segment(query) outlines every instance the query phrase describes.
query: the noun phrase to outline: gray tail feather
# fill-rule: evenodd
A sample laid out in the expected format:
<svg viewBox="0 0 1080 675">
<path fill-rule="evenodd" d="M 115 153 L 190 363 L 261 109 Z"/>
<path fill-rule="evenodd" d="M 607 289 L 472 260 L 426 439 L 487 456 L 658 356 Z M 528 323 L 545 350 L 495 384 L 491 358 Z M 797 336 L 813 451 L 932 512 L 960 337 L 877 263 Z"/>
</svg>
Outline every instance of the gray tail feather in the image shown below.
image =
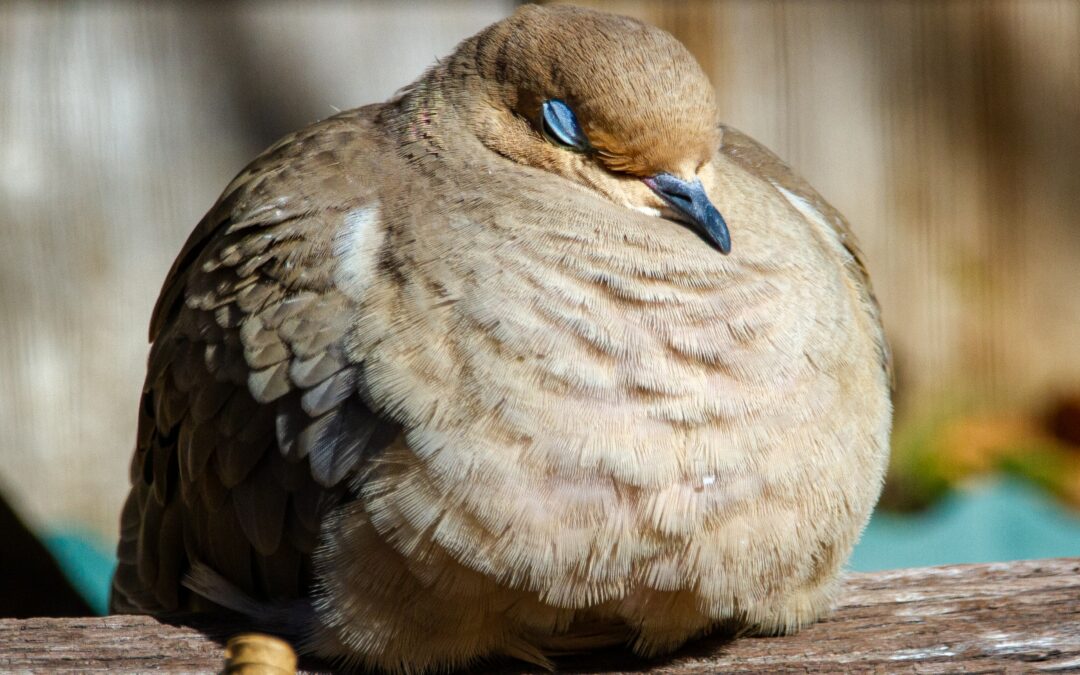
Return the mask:
<svg viewBox="0 0 1080 675">
<path fill-rule="evenodd" d="M 194 562 L 182 582 L 185 587 L 209 601 L 250 618 L 257 629 L 299 640 L 309 635 L 317 619 L 311 603 L 308 599 L 294 599 L 271 601 L 256 600 L 224 578 L 209 566 L 201 562 Z"/>
</svg>

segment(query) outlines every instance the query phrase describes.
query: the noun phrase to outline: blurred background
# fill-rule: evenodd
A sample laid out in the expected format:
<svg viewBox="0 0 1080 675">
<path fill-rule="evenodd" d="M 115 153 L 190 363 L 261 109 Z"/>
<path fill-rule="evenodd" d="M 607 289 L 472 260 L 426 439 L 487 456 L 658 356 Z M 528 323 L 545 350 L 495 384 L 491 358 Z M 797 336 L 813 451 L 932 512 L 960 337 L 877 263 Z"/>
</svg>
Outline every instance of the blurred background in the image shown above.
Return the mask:
<svg viewBox="0 0 1080 675">
<path fill-rule="evenodd" d="M 895 355 L 897 378 L 894 460 L 882 503 L 851 564 L 855 570 L 1080 554 L 1080 4 L 1072 0 L 913 2 L 782 1 L 662 2 L 596 0 L 582 3 L 644 19 L 670 31 L 690 48 L 718 88 L 722 118 L 774 149 L 848 217 L 861 238 Z M 466 37 L 515 10 L 512 0 L 413 3 L 365 2 L 138 3 L 113 1 L 0 3 L 0 493 L 15 511 L 0 514 L 0 537 L 15 542 L 20 520 L 45 543 L 0 547 L 0 570 L 26 569 L 68 578 L 93 610 L 103 611 L 146 357 L 147 322 L 160 285 L 183 240 L 231 177 L 277 137 L 336 111 L 383 100 Z M 78 595 L 41 607 L 0 588 L 0 615 L 88 612 Z"/>
</svg>

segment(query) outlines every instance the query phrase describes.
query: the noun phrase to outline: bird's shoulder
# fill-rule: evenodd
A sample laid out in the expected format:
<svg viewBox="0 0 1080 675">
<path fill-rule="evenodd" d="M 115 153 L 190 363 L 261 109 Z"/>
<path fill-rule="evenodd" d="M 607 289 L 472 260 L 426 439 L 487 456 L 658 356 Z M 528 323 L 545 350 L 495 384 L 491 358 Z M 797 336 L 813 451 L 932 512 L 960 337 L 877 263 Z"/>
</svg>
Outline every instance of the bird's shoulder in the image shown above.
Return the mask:
<svg viewBox="0 0 1080 675">
<path fill-rule="evenodd" d="M 726 125 L 720 125 L 721 134 L 720 156 L 732 162 L 748 173 L 769 184 L 806 217 L 807 212 L 817 217 L 835 234 L 836 239 L 849 254 L 844 266 L 865 300 L 874 322 L 880 328 L 880 307 L 873 289 L 863 253 L 851 226 L 844 216 L 818 193 L 812 186 L 769 149 L 743 132 Z M 890 352 L 882 337 L 879 348 L 883 365 L 891 382 L 892 376 L 892 364 Z"/>
<path fill-rule="evenodd" d="M 332 239 L 341 226 L 340 214 L 375 201 L 381 184 L 377 168 L 387 151 L 381 139 L 377 122 L 381 107 L 370 106 L 344 112 L 289 134 L 257 156 L 229 184 L 189 236 L 168 273 L 152 317 L 150 335 L 152 342 L 173 314 L 188 278 L 213 270 L 215 257 L 249 260 L 265 252 L 261 245 L 299 243 L 310 245 Z M 307 267 L 306 285 L 326 286 L 325 279 L 313 279 L 313 268 Z M 332 258 L 325 255 L 317 270 L 331 264 Z M 305 263 L 319 263 L 314 256 L 307 256 Z"/>
<path fill-rule="evenodd" d="M 830 204 L 804 179 L 792 170 L 784 161 L 763 145 L 744 133 L 730 126 L 721 125 L 722 141 L 719 152 L 723 156 L 759 178 L 768 182 L 775 188 L 785 190 L 790 195 L 802 201 L 822 216 L 823 220 L 835 231 L 839 240 L 852 255 L 855 268 L 860 279 L 869 287 L 869 276 L 866 270 L 863 254 L 850 225 L 843 215 Z"/>
</svg>

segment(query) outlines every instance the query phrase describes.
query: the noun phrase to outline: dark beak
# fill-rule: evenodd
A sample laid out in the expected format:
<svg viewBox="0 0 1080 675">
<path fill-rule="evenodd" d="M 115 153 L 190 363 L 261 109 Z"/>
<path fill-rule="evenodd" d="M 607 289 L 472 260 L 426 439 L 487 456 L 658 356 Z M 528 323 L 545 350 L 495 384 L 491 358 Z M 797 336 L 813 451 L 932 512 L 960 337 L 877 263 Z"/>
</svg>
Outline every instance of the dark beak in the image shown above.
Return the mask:
<svg viewBox="0 0 1080 675">
<path fill-rule="evenodd" d="M 690 222 L 704 239 L 723 254 L 728 254 L 731 249 L 730 234 L 725 220 L 709 199 L 700 180 L 689 182 L 667 173 L 661 173 L 643 180 L 650 188 Z"/>
</svg>

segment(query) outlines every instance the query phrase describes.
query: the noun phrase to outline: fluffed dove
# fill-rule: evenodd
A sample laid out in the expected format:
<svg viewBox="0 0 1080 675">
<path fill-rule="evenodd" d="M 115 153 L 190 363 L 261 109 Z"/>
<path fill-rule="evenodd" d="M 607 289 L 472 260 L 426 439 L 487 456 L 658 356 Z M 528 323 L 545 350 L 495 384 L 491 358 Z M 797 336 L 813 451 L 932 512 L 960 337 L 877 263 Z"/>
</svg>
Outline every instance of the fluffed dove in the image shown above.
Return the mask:
<svg viewBox="0 0 1080 675">
<path fill-rule="evenodd" d="M 112 597 L 113 611 L 154 613 L 231 608 L 299 637 L 303 650 L 353 665 L 407 672 L 463 666 L 481 657 L 503 655 L 547 665 L 549 655 L 624 643 L 643 656 L 663 653 L 716 628 L 763 633 L 791 632 L 827 612 L 842 568 L 878 497 L 887 458 L 891 415 L 888 359 L 874 296 L 847 223 L 816 192 L 755 141 L 718 122 L 714 91 L 691 55 L 670 35 L 633 20 L 575 8 L 529 6 L 469 39 L 391 101 L 346 112 L 289 135 L 236 177 L 187 241 L 165 282 L 150 328 L 152 343 Z"/>
</svg>

